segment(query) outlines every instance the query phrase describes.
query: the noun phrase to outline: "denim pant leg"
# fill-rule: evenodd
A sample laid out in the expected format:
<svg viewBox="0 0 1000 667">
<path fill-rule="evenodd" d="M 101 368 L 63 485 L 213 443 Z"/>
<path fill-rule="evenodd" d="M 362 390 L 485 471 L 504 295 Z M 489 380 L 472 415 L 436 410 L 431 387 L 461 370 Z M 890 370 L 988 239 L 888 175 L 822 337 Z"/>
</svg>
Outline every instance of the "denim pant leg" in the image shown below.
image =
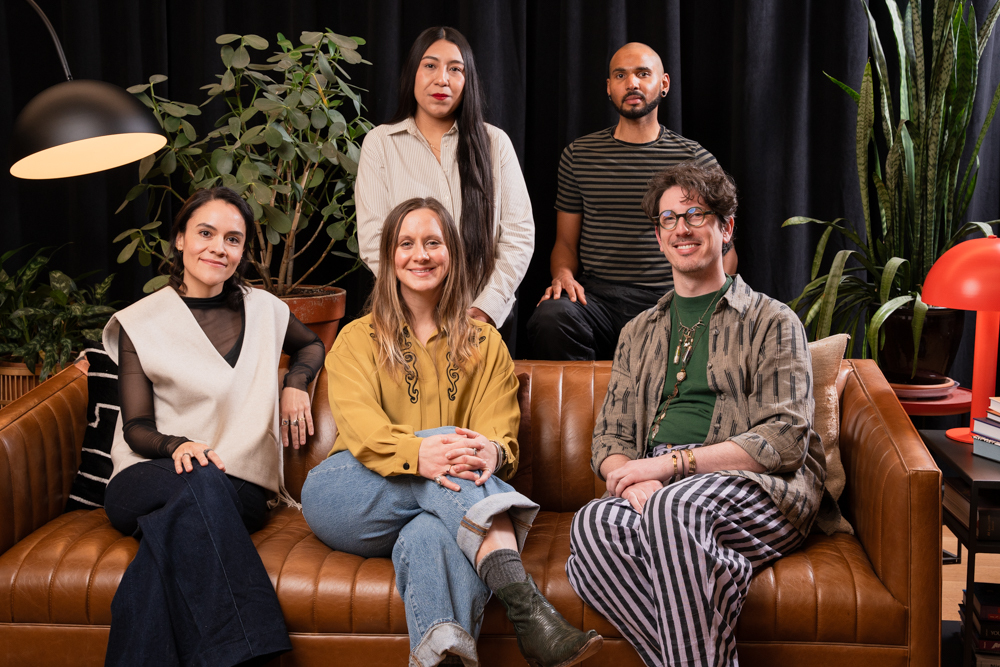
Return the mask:
<svg viewBox="0 0 1000 667">
<path fill-rule="evenodd" d="M 108 484 L 107 512 L 115 528 L 137 527 L 141 535 L 139 551 L 125 574 L 112 603 L 112 623 L 106 665 L 233 665 L 256 658 L 276 655 L 291 649 L 280 606 L 268 575 L 243 523 L 241 499 L 231 480 L 214 466 L 196 466 L 191 473 L 176 474 L 171 459 L 139 463 L 121 472 Z"/>
<path fill-rule="evenodd" d="M 489 592 L 476 573 L 474 559 L 495 515 L 506 511 L 512 518 L 520 550 L 539 506 L 492 476 L 481 488 L 470 481 L 452 478 L 463 490 L 457 493 L 417 476 L 384 477 L 369 471 L 347 451 L 335 454 L 311 471 L 302 490 L 303 514 L 316 535 L 332 548 L 368 557 L 392 555 L 396 573 L 396 585 L 405 604 L 411 648 L 411 664 L 434 665 L 449 651 L 464 656 L 469 664 L 476 664 L 475 640 Z"/>
</svg>

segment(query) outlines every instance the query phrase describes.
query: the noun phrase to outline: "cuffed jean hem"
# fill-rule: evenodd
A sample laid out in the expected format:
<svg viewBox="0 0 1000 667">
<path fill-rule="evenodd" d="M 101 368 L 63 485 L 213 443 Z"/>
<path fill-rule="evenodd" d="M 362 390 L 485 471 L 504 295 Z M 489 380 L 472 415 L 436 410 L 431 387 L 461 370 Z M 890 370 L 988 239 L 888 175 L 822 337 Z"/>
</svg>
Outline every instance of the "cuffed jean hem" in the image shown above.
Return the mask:
<svg viewBox="0 0 1000 667">
<path fill-rule="evenodd" d="M 492 524 L 494 516 L 507 512 L 511 519 L 514 528 L 518 552 L 522 551 L 527 534 L 539 510 L 540 506 L 515 490 L 488 496 L 468 509 L 461 521 L 457 535 L 457 543 L 464 554 L 474 566 L 478 552 Z"/>
<path fill-rule="evenodd" d="M 419 644 L 414 648 L 409 657 L 409 667 L 429 667 L 436 665 L 444 659 L 446 651 L 461 656 L 466 667 L 479 667 L 475 639 L 458 624 L 450 621 L 444 621 L 430 627 L 424 634 Z"/>
</svg>

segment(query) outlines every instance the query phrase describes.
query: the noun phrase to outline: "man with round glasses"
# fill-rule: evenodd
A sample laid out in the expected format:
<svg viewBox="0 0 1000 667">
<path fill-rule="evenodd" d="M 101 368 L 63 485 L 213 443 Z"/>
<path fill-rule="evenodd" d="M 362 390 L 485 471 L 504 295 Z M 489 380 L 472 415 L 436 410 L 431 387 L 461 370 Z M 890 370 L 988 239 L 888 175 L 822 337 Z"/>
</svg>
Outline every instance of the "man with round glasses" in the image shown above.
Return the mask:
<svg viewBox="0 0 1000 667">
<path fill-rule="evenodd" d="M 658 105 L 669 91 L 670 81 L 656 52 L 644 44 L 628 43 L 616 52 L 610 63 L 607 96 L 620 116 L 617 125 L 577 139 L 564 150 L 558 171 L 557 234 L 550 262 L 552 279 L 528 323 L 529 336 L 533 341 L 535 358 L 559 360 L 611 359 L 622 327 L 639 313 L 651 307 L 672 285 L 670 266 L 660 251 L 640 204 L 650 177 L 664 168 L 692 158 L 702 164 L 715 164 L 715 158 L 696 142 L 683 137 L 658 124 Z M 727 270 L 736 273 L 736 252 L 727 255 Z"/>
<path fill-rule="evenodd" d="M 802 545 L 819 513 L 826 475 L 824 450 L 812 426 L 811 360 L 804 328 L 796 315 L 783 303 L 754 291 L 738 276 L 728 276 L 723 267 L 723 248 L 732 236 L 737 202 L 735 183 L 718 165 L 701 166 L 692 160 L 655 174 L 642 201 L 659 246 L 671 267 L 674 288 L 622 329 L 605 400 L 593 432 L 592 467 L 607 483 L 608 496 L 585 505 L 573 519 L 567 574 L 576 593 L 599 611 L 630 641 L 647 665 L 737 665 L 735 625 L 755 570 Z M 834 504 L 824 510 L 840 515 Z"/>
</svg>

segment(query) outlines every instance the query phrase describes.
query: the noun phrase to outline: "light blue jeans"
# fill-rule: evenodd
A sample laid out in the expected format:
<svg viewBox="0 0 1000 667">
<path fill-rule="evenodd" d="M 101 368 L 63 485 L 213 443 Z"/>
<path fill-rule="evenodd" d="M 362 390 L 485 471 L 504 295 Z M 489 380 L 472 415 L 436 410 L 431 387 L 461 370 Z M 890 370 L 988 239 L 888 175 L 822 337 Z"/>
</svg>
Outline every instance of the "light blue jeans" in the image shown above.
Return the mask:
<svg viewBox="0 0 1000 667">
<path fill-rule="evenodd" d="M 448 478 L 461 486 L 461 492 L 452 491 L 416 475 L 384 477 L 365 468 L 349 451 L 338 452 L 310 471 L 301 493 L 304 517 L 315 534 L 331 548 L 365 557 L 392 557 L 398 589 L 405 606 L 412 665 L 436 665 L 448 651 L 464 658 L 466 665 L 478 665 L 475 640 L 481 626 L 483 611 L 491 593 L 476 572 L 475 558 L 495 515 L 505 512 L 511 517 L 519 551 L 540 506 L 492 475 L 481 487 L 461 478 Z M 455 430 L 451 426 L 416 433 L 422 437 Z"/>
</svg>

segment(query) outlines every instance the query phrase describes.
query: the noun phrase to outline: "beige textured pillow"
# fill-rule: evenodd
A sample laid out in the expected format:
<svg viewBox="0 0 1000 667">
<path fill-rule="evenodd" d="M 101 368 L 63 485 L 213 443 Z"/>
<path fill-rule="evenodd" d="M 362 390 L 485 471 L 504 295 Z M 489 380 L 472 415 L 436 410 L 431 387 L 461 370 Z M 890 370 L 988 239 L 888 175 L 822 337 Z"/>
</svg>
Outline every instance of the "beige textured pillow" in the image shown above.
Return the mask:
<svg viewBox="0 0 1000 667">
<path fill-rule="evenodd" d="M 812 358 L 813 378 L 813 391 L 815 400 L 814 429 L 820 436 L 825 450 L 827 475 L 826 488 L 834 501 L 839 500 L 846 483 L 845 471 L 841 459 L 839 445 L 840 412 L 837 379 L 848 341 L 850 337 L 846 334 L 837 334 L 808 344 Z M 840 516 L 838 521 L 830 521 L 831 525 L 821 525 L 825 532 L 853 532 L 848 522 Z"/>
</svg>

